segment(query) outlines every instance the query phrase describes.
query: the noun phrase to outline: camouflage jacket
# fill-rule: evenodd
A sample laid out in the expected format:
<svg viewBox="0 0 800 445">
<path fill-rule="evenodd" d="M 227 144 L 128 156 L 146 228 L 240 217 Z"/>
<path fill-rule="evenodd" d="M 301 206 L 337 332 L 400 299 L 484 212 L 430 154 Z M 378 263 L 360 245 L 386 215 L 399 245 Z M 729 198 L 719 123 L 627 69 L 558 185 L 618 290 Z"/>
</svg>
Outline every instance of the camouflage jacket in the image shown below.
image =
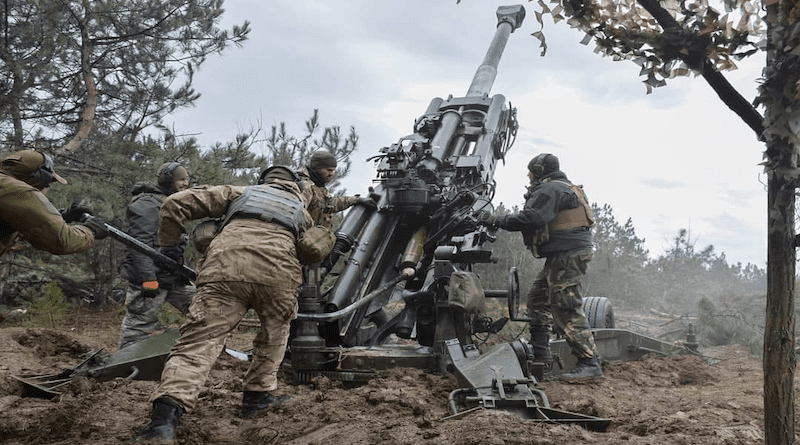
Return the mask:
<svg viewBox="0 0 800 445">
<path fill-rule="evenodd" d="M 211 242 L 197 271 L 197 286 L 213 282 L 237 282 L 294 287 L 298 287 L 302 282 L 302 269 L 296 255 L 295 236 L 291 230 L 278 224 L 253 218 L 234 218 L 227 223 Z M 181 241 L 185 221 L 206 218 L 220 218 L 225 214 L 229 204 L 245 192 L 246 187 L 240 186 L 223 185 L 197 187 L 173 194 L 165 199 L 160 210 L 161 222 L 159 232 L 162 245 L 174 245 Z M 305 197 L 293 181 L 274 181 L 291 190 L 307 205 Z M 312 222 L 310 215 L 304 210 L 308 223 Z"/>
<path fill-rule="evenodd" d="M 90 229 L 81 225 L 68 225 L 58 211 L 41 191 L 5 173 L 0 170 L 0 255 L 9 251 L 18 237 L 24 237 L 33 247 L 58 255 L 64 255 L 82 252 L 93 246 L 94 236 Z"/>
<path fill-rule="evenodd" d="M 296 170 L 304 183 L 303 194 L 308 205 L 307 208 L 316 225 L 320 225 L 328 228 L 332 228 L 332 215 L 340 211 L 347 209 L 356 203 L 358 197 L 354 196 L 344 196 L 332 195 L 326 188 L 315 185 L 311 179 L 306 167 Z"/>
</svg>

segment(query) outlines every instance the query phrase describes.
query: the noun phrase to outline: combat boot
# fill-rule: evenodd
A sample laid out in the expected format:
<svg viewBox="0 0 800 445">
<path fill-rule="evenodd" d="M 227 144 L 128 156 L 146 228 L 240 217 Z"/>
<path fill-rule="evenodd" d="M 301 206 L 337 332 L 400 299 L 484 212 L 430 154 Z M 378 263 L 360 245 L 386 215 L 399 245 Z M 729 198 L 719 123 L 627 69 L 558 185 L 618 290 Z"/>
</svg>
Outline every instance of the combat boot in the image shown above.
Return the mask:
<svg viewBox="0 0 800 445">
<path fill-rule="evenodd" d="M 256 415 L 260 411 L 265 408 L 283 403 L 289 400 L 291 397 L 287 395 L 276 397 L 265 391 L 243 391 L 242 410 L 241 418 L 250 418 Z"/>
<path fill-rule="evenodd" d="M 602 378 L 603 374 L 601 366 L 597 356 L 594 356 L 590 358 L 579 358 L 576 367 L 572 370 L 566 373 L 549 376 L 546 380 L 562 380 L 584 378 Z"/>
<path fill-rule="evenodd" d="M 531 339 L 530 344 L 533 351 L 533 361 L 544 363 L 549 366 L 552 362 L 552 353 L 549 345 L 550 335 L 549 331 L 531 331 Z"/>
<path fill-rule="evenodd" d="M 166 397 L 162 397 L 153 401 L 153 409 L 152 418 L 149 424 L 136 436 L 130 441 L 133 443 L 139 443 L 146 439 L 158 439 L 159 443 L 166 444 L 176 443 L 176 431 L 184 410 L 177 402 L 170 398 Z"/>
</svg>

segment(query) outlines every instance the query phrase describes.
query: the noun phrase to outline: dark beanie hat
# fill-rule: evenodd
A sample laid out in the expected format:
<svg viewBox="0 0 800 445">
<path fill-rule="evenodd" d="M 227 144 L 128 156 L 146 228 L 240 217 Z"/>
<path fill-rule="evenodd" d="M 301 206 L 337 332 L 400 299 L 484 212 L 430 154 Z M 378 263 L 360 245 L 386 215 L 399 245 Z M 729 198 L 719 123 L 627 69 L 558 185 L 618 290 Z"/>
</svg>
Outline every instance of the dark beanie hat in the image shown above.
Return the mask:
<svg viewBox="0 0 800 445">
<path fill-rule="evenodd" d="M 314 170 L 322 168 L 337 168 L 337 161 L 335 156 L 329 152 L 325 150 L 318 150 L 312 154 L 311 159 L 310 157 L 309 167 Z"/>
</svg>

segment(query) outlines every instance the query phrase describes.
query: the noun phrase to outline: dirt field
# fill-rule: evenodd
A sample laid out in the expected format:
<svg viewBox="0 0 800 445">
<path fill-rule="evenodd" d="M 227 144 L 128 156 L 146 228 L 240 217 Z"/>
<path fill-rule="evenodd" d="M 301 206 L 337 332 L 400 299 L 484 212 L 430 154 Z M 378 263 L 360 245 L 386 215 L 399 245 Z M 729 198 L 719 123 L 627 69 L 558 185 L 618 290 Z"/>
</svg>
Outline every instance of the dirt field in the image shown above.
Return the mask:
<svg viewBox="0 0 800 445">
<path fill-rule="evenodd" d="M 539 423 L 492 410 L 479 410 L 448 420 L 447 396 L 457 385 L 454 377 L 429 375 L 415 370 L 399 369 L 362 387 L 347 389 L 322 377 L 309 386 L 295 386 L 282 380 L 278 393 L 291 395 L 293 399 L 250 420 L 237 417 L 242 396 L 240 379 L 248 364 L 223 354 L 217 362 L 201 395 L 197 410 L 185 416 L 179 434 L 179 444 L 410 444 L 660 444 L 763 444 L 762 374 L 760 360 L 739 348 L 730 346 L 703 350 L 704 354 L 723 360 L 713 367 L 697 357 L 649 358 L 641 361 L 605 365 L 603 380 L 578 382 L 543 382 L 538 385 L 545 390 L 552 407 L 612 419 L 607 432 L 591 432 L 580 427 Z M 104 355 L 116 351 L 120 311 L 83 310 L 71 310 L 57 329 L 28 329 L 11 320 L 0 324 L 0 444 L 118 444 L 128 440 L 148 423 L 150 408 L 148 397 L 156 383 L 121 379 L 101 383 L 90 379 L 73 379 L 60 398 L 53 400 L 21 397 L 22 385 L 10 375 L 54 373 L 82 362 L 80 354 L 105 347 Z M 229 346 L 245 349 L 253 334 L 243 331 L 230 339 Z"/>
</svg>

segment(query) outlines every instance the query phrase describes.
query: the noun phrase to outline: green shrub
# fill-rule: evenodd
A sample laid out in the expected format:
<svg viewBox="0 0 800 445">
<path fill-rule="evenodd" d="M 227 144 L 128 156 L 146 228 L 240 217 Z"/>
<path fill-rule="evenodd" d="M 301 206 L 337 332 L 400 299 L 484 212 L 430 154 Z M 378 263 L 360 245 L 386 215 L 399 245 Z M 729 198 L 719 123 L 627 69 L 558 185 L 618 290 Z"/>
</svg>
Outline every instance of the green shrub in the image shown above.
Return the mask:
<svg viewBox="0 0 800 445">
<path fill-rule="evenodd" d="M 45 327 L 53 329 L 62 321 L 65 316 L 68 305 L 64 298 L 63 290 L 53 281 L 42 286 L 37 295 L 34 295 L 28 307 L 29 318 L 25 325 L 31 327 Z"/>
</svg>

